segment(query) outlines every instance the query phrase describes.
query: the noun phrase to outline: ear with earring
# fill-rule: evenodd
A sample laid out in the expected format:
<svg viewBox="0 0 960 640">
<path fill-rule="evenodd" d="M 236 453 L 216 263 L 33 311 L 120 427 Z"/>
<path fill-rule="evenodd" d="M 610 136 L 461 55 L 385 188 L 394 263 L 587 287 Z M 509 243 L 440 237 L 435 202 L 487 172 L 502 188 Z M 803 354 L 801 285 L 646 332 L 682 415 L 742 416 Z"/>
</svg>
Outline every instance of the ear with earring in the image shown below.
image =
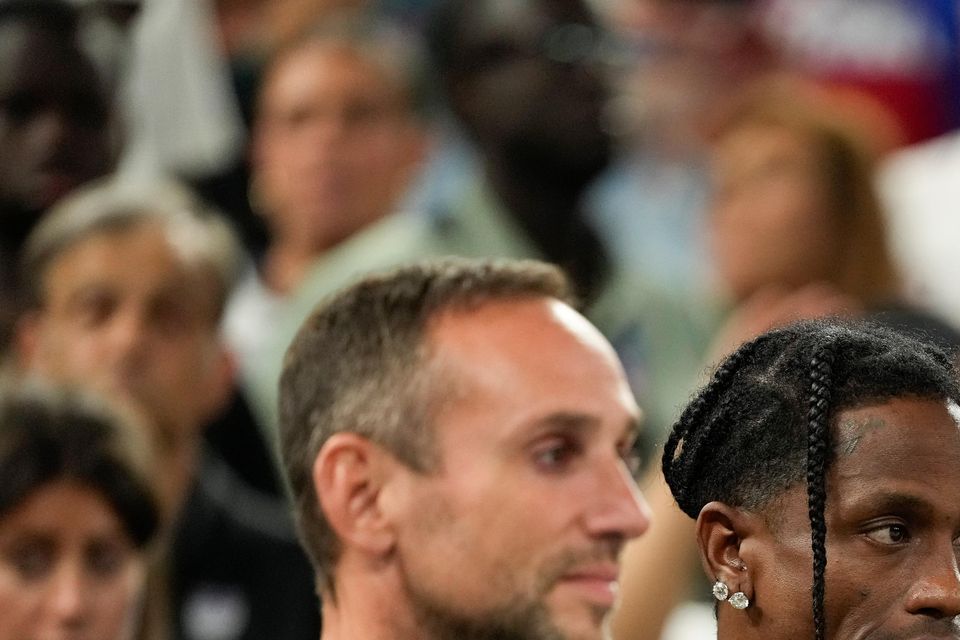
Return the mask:
<svg viewBox="0 0 960 640">
<path fill-rule="evenodd" d="M 728 587 L 724 582 L 717 580 L 714 584 L 712 590 L 714 597 L 719 601 L 726 601 L 736 609 L 741 610 L 746 609 L 750 603 L 746 595 L 741 591 L 736 592 L 731 595 Z"/>
</svg>

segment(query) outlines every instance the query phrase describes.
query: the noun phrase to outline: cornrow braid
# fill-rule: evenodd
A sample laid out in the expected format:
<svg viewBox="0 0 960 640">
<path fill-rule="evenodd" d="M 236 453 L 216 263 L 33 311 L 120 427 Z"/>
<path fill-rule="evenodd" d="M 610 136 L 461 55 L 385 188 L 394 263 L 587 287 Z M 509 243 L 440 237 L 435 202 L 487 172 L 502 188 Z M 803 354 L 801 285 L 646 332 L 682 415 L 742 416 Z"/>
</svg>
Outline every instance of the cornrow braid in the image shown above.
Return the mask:
<svg viewBox="0 0 960 640">
<path fill-rule="evenodd" d="M 826 551 L 826 526 L 825 519 L 827 458 L 830 447 L 830 412 L 835 345 L 829 343 L 822 346 L 811 360 L 809 376 L 810 380 L 810 396 L 808 402 L 808 443 L 806 480 L 813 560 L 812 608 L 816 640 L 825 640 L 824 606 Z"/>
<path fill-rule="evenodd" d="M 761 513 L 781 494 L 800 483 L 806 483 L 813 560 L 812 609 L 815 640 L 824 640 L 826 635 L 825 588 L 827 475 L 834 456 L 831 433 L 839 412 L 903 396 L 958 401 L 960 392 L 952 360 L 936 347 L 917 338 L 875 324 L 823 320 L 802 323 L 769 332 L 739 348 L 717 367 L 710 381 L 697 393 L 682 413 L 666 443 L 662 461 L 664 476 L 681 510 L 696 519 L 705 504 L 715 501 Z"/>
<path fill-rule="evenodd" d="M 706 410 L 710 408 L 726 391 L 730 383 L 741 364 L 748 360 L 763 340 L 762 336 L 743 344 L 733 353 L 720 363 L 714 373 L 710 382 L 699 392 L 685 409 L 673 429 L 665 445 L 662 460 L 663 471 L 672 492 L 681 508 L 692 518 L 696 518 L 699 512 L 699 507 L 693 513 L 684 507 L 688 491 L 688 473 L 695 470 L 695 463 L 699 458 L 699 450 L 707 441 L 716 420 L 709 421 L 706 428 L 702 430 L 695 429 Z M 671 473 L 675 464 L 679 466 L 678 473 Z"/>
</svg>

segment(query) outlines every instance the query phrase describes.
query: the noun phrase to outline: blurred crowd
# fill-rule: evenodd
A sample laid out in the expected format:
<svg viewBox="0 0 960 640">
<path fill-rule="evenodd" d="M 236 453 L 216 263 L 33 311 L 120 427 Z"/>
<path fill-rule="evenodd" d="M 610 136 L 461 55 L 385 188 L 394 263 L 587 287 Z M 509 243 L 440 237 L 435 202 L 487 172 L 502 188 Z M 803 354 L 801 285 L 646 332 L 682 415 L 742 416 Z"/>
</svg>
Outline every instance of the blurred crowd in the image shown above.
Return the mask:
<svg viewBox="0 0 960 640">
<path fill-rule="evenodd" d="M 60 576 L 7 553 L 27 505 L 40 513 L 104 512 L 114 522 L 115 572 L 93 572 L 75 607 L 45 608 L 46 625 L 100 625 L 93 637 L 201 640 L 317 638 L 320 622 L 312 570 L 296 539 L 277 460 L 277 386 L 286 348 L 316 302 L 365 273 L 427 256 L 538 258 L 559 265 L 569 275 L 584 313 L 614 345 L 644 413 L 643 454 L 656 458 L 672 421 L 706 368 L 746 339 L 796 319 L 833 315 L 863 316 L 933 339 L 952 352 L 960 346 L 960 290 L 953 284 L 960 218 L 951 213 L 960 196 L 960 11 L 950 0 L 0 0 L 0 346 L 3 386 L 55 384 L 117 402 L 121 417 L 63 391 L 35 391 L 0 407 L 0 422 L 42 401 L 56 408 L 38 434 L 16 434 L 18 451 L 78 445 L 62 432 L 62 421 L 89 422 L 129 482 L 97 485 L 82 495 L 56 479 L 83 471 L 63 469 L 0 504 L 0 612 L 15 611 L 30 589 Z M 710 592 L 693 579 L 693 538 L 652 465 L 643 485 L 659 519 L 651 533 L 628 548 L 615 640 L 698 637 L 713 615 L 695 604 Z M 11 477 L 13 441 L 0 436 L 0 479 Z M 128 431 L 145 441 L 120 456 L 111 442 Z"/>
</svg>

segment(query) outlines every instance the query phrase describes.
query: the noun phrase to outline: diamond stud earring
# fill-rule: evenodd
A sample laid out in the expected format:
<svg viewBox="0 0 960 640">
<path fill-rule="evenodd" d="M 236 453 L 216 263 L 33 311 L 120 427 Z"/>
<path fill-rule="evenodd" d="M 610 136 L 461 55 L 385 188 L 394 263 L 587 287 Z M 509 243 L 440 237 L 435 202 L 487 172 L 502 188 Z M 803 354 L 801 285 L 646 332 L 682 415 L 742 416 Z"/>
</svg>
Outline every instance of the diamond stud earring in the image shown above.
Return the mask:
<svg viewBox="0 0 960 640">
<path fill-rule="evenodd" d="M 726 584 L 719 580 L 717 580 L 713 586 L 712 589 L 713 596 L 719 601 L 724 601 L 728 599 L 729 593 L 729 589 Z"/>
<path fill-rule="evenodd" d="M 735 609 L 742 610 L 748 607 L 750 603 L 746 595 L 742 592 L 738 591 L 729 597 L 729 602 Z"/>
</svg>

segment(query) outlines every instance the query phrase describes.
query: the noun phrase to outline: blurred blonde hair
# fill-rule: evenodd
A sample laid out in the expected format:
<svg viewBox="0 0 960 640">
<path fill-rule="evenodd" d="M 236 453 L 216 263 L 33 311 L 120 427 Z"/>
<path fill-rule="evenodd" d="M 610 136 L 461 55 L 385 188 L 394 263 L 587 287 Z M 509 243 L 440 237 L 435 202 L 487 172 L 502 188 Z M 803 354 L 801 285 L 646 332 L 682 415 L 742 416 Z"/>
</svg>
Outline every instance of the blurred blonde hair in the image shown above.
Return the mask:
<svg viewBox="0 0 960 640">
<path fill-rule="evenodd" d="M 828 195 L 829 213 L 836 222 L 842 236 L 840 267 L 834 274 L 833 283 L 844 292 L 868 304 L 886 302 L 899 295 L 900 278 L 888 246 L 883 209 L 874 183 L 877 160 L 900 143 L 901 133 L 892 116 L 880 105 L 862 94 L 833 91 L 793 76 L 770 74 L 750 84 L 719 111 L 709 125 L 708 137 L 715 141 L 742 127 L 758 125 L 777 127 L 796 133 L 813 147 L 820 160 L 821 177 Z"/>
</svg>

